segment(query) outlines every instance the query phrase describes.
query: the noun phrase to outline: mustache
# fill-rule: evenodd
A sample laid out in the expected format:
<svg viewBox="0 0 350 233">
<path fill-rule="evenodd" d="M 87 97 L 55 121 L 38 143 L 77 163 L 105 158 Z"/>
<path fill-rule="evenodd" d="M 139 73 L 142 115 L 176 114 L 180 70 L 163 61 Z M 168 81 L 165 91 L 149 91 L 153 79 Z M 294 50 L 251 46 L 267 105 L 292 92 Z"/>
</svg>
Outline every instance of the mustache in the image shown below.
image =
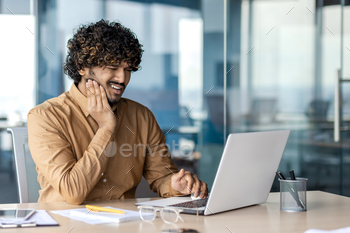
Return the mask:
<svg viewBox="0 0 350 233">
<path fill-rule="evenodd" d="M 115 84 L 123 86 L 125 89 L 125 83 L 122 83 L 114 81 L 110 81 L 106 84 Z M 88 78 L 84 80 L 87 82 L 89 81 L 89 80 L 97 82 L 97 84 L 101 86 L 101 84 L 96 80 L 92 78 Z"/>
<path fill-rule="evenodd" d="M 108 82 L 108 84 L 115 84 L 123 86 L 125 89 L 125 83 L 121 83 L 113 81 L 109 81 L 111 82 Z"/>
</svg>

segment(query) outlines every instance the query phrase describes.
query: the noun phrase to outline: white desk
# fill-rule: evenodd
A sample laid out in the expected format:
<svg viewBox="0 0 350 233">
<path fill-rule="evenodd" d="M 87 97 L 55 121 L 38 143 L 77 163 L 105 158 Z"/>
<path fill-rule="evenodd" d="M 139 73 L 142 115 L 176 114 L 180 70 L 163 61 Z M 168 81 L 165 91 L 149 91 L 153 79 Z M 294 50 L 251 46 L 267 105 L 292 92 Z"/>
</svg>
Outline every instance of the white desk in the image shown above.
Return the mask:
<svg viewBox="0 0 350 233">
<path fill-rule="evenodd" d="M 215 233 L 219 232 L 226 233 L 275 233 L 281 233 L 285 232 L 292 233 L 301 233 L 310 228 L 317 228 L 327 230 L 336 229 L 350 226 L 350 198 L 318 191 L 307 192 L 307 204 L 308 210 L 305 212 L 300 212 L 292 213 L 280 211 L 279 206 L 279 193 L 271 193 L 266 203 L 210 216 L 199 216 L 183 214 L 184 223 L 178 223 L 177 227 L 193 228 L 202 233 L 207 232 Z M 173 228 L 175 227 L 162 222 L 161 218 L 157 218 L 153 223 L 138 221 L 116 224 L 90 225 L 85 223 L 60 216 L 49 212 L 60 225 L 59 227 L 44 227 L 8 229 L 0 229 L 0 233 L 7 232 L 48 232 L 52 233 L 56 232 L 71 233 L 81 232 L 85 233 L 96 232 L 128 232 L 132 233 L 139 232 L 147 232 L 158 233 L 162 229 Z M 79 207 L 66 203 L 32 203 L 28 204 L 1 204 L 0 208 L 30 208 L 52 210 L 72 209 Z M 133 210 L 138 210 L 134 205 L 136 199 L 128 199 L 126 200 L 120 200 L 97 202 L 90 202 L 96 205 L 104 206 L 106 205 Z M 137 201 L 145 201 L 150 199 L 137 199 Z"/>
</svg>

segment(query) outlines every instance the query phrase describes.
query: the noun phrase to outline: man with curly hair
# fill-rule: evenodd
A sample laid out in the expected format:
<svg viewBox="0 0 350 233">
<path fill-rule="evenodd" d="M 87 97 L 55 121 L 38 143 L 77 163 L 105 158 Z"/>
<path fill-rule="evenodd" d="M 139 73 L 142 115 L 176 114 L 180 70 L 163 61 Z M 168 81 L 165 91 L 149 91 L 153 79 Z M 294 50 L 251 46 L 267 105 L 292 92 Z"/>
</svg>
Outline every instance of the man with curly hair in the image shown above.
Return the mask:
<svg viewBox="0 0 350 233">
<path fill-rule="evenodd" d="M 196 175 L 182 169 L 178 170 L 171 160 L 169 149 L 165 144 L 165 137 L 158 125 L 154 116 L 149 109 L 131 100 L 121 97 L 131 78 L 131 73 L 138 70 L 142 55 L 142 47 L 134 33 L 119 23 L 102 20 L 96 23 L 88 25 L 82 25 L 68 42 L 68 53 L 64 67 L 64 71 L 74 80 L 70 90 L 55 98 L 48 100 L 32 109 L 28 115 L 28 133 L 29 145 L 36 167 L 41 188 L 38 202 L 66 201 L 73 204 L 80 204 L 85 201 L 118 199 L 135 197 L 136 188 L 143 175 L 149 183 L 152 190 L 162 197 L 179 196 L 193 193 L 204 198 L 208 195 L 207 185 L 198 179 Z"/>
</svg>

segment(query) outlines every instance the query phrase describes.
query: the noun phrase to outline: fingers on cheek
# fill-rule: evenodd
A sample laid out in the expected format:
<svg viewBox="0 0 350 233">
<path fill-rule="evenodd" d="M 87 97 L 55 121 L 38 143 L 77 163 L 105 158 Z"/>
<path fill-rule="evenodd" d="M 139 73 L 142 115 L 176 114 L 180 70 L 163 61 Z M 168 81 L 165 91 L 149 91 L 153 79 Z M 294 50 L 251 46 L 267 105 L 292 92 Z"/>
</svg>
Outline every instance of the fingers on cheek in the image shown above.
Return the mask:
<svg viewBox="0 0 350 233">
<path fill-rule="evenodd" d="M 105 95 L 105 91 L 101 85 L 100 88 L 101 96 L 104 97 Z"/>
<path fill-rule="evenodd" d="M 94 86 L 95 92 L 96 94 L 100 94 L 100 88 L 98 84 L 97 84 L 95 85 Z"/>
<path fill-rule="evenodd" d="M 91 94 L 90 87 L 88 83 L 86 83 L 86 89 L 88 98 Z"/>
</svg>

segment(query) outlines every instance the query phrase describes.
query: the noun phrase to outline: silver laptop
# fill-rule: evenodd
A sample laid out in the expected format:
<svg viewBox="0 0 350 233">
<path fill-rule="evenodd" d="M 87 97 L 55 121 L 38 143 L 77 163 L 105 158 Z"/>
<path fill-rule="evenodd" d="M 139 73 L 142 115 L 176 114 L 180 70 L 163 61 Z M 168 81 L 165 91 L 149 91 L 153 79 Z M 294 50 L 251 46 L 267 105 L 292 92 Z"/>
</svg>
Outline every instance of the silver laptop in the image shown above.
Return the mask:
<svg viewBox="0 0 350 233">
<path fill-rule="evenodd" d="M 246 133 L 230 134 L 228 137 L 218 169 L 211 191 L 207 199 L 202 199 L 192 200 L 191 197 L 176 197 L 168 198 L 152 201 L 137 203 L 134 205 L 141 206 L 171 207 L 184 209 L 182 213 L 186 213 L 208 215 L 262 203 L 267 200 L 271 187 L 289 136 L 290 130 Z"/>
</svg>

